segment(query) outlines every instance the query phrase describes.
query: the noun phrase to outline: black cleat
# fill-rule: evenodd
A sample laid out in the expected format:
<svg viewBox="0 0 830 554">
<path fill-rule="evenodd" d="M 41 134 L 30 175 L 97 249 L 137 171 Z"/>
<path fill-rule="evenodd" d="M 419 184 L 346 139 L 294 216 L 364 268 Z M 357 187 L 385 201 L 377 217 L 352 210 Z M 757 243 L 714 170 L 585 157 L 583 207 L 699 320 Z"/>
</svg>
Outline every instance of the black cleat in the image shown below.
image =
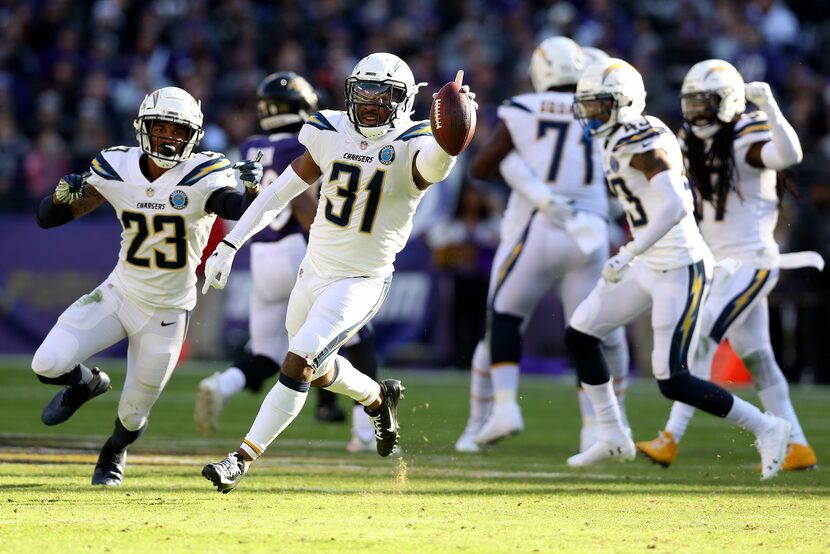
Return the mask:
<svg viewBox="0 0 830 554">
<path fill-rule="evenodd" d="M 226 494 L 232 491 L 243 478 L 247 470 L 245 461 L 237 452 L 232 452 L 223 460 L 219 462 L 207 464 L 202 470 L 201 474 L 215 485 L 218 492 Z"/>
<path fill-rule="evenodd" d="M 110 379 L 106 373 L 101 371 L 96 367 L 92 369 L 93 379 L 89 384 L 83 384 L 66 387 L 52 398 L 42 411 L 41 418 L 44 425 L 56 425 L 68 420 L 85 402 L 104 393 L 111 388 Z"/>
<path fill-rule="evenodd" d="M 124 476 L 127 454 L 126 450 L 116 451 L 111 450 L 107 442 L 102 449 L 93 474 L 92 481 L 92 485 L 115 486 L 121 486 Z"/>
<path fill-rule="evenodd" d="M 364 407 L 364 411 L 368 414 L 375 429 L 377 451 L 379 455 L 385 457 L 390 455 L 398 444 L 399 434 L 397 415 L 397 407 L 405 389 L 399 380 L 388 379 L 380 382 L 381 393 L 383 400 L 381 405 L 375 413 Z"/>
</svg>

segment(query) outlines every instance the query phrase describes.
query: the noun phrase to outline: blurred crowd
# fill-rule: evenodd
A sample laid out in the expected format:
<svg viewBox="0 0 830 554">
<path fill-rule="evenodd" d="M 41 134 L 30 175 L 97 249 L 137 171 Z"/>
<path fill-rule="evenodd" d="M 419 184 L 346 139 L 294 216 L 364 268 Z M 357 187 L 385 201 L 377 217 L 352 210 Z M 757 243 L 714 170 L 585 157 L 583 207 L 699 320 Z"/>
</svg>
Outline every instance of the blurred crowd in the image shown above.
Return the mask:
<svg viewBox="0 0 830 554">
<path fill-rule="evenodd" d="M 0 211 L 28 211 L 65 173 L 83 171 L 100 149 L 117 144 L 135 144 L 132 120 L 145 93 L 165 85 L 179 85 L 201 100 L 207 126 L 202 148 L 234 155 L 242 139 L 258 130 L 254 111 L 256 88 L 262 77 L 275 70 L 293 70 L 307 77 L 322 93 L 325 106 L 343 107 L 343 82 L 357 60 L 374 50 L 397 53 L 411 65 L 417 81 L 430 82 L 416 101 L 416 118 L 426 118 L 432 92 L 463 68 L 481 107 L 475 148 L 487 139 L 499 103 L 509 96 L 529 90 L 527 67 L 532 48 L 547 36 L 564 35 L 628 60 L 645 75 L 648 111 L 677 129 L 680 117 L 678 91 L 685 72 L 696 62 L 713 56 L 731 61 L 746 79 L 769 81 L 783 110 L 801 138 L 806 160 L 792 176 L 803 198 L 784 200 L 780 240 L 785 250 L 813 248 L 830 260 L 830 81 L 830 41 L 830 11 L 825 0 L 579 0 L 556 2 L 512 0 L 324 0 L 284 1 L 224 0 L 0 0 Z M 476 274 L 486 290 L 487 261 L 497 242 L 490 231 L 504 196 L 465 179 L 453 223 L 459 246 L 454 255 L 437 254 L 436 263 L 458 275 L 465 291 L 481 286 L 463 286 Z M 804 272 L 785 274 L 780 291 L 799 291 L 797 306 L 782 305 L 784 322 L 790 309 L 799 313 L 797 339 L 814 346 L 791 345 L 792 368 L 829 364 L 819 332 L 830 319 L 830 276 Z"/>
</svg>

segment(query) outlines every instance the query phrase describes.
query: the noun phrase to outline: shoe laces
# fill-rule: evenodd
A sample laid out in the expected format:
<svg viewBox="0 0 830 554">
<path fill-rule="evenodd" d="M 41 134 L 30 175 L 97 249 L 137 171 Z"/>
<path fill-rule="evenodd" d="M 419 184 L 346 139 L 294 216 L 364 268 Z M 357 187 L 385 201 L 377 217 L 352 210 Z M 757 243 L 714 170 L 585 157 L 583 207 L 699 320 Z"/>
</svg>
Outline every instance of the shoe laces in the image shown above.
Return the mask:
<svg viewBox="0 0 830 554">
<path fill-rule="evenodd" d="M 242 468 L 244 464 L 239 458 L 237 453 L 229 453 L 227 457 L 216 465 L 226 476 L 235 477 L 243 473 Z"/>
</svg>

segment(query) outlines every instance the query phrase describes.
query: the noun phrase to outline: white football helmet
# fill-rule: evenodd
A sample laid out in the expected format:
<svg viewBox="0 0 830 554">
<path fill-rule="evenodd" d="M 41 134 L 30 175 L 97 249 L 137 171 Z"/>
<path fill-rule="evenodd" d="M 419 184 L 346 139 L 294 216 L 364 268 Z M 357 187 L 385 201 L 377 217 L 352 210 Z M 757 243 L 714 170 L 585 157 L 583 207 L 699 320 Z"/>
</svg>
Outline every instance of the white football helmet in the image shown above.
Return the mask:
<svg viewBox="0 0 830 554">
<path fill-rule="evenodd" d="M 584 69 L 586 64 L 586 59 L 580 46 L 571 39 L 559 36 L 546 39 L 539 44 L 532 54 L 529 69 L 529 75 L 532 87 L 537 92 L 543 92 L 552 87 L 575 85 Z"/>
<path fill-rule="evenodd" d="M 164 87 L 147 95 L 141 104 L 138 115 L 133 124 L 140 147 L 158 166 L 167 169 L 192 156 L 194 147 L 197 146 L 203 136 L 203 116 L 199 101 L 183 89 L 175 87 Z M 188 138 L 182 141 L 183 145 L 180 154 L 174 146 L 168 144 L 161 147 L 165 152 L 153 151 L 151 144 L 152 127 L 155 121 L 163 121 L 185 126 L 189 131 Z"/>
<path fill-rule="evenodd" d="M 733 65 L 725 61 L 717 59 L 710 59 L 695 64 L 685 76 L 681 89 L 681 108 L 684 119 L 689 125 L 694 135 L 701 139 L 710 138 L 716 134 L 723 123 L 729 123 L 745 111 L 746 107 L 744 79 Z"/>
<path fill-rule="evenodd" d="M 587 134 L 595 136 L 607 136 L 619 125 L 640 118 L 645 108 L 646 93 L 642 77 L 634 67 L 619 58 L 609 58 L 594 63 L 585 70 L 578 83 L 574 103 L 574 113 Z"/>
<path fill-rule="evenodd" d="M 607 59 L 610 57 L 607 53 L 600 49 L 595 47 L 587 46 L 583 46 L 582 49 L 586 59 L 586 68 L 592 64 L 598 61 L 602 61 Z"/>
<path fill-rule="evenodd" d="M 415 83 L 413 73 L 407 64 L 397 56 L 387 53 L 374 53 L 362 59 L 355 67 L 345 83 L 345 94 L 348 117 L 362 135 L 371 139 L 381 137 L 391 129 L 404 127 L 411 122 L 410 116 L 413 112 L 414 98 L 420 87 L 427 83 Z M 373 105 L 390 110 L 389 116 L 383 121 L 378 120 L 370 124 L 363 123 L 358 116 L 358 110 L 360 105 Z"/>
</svg>

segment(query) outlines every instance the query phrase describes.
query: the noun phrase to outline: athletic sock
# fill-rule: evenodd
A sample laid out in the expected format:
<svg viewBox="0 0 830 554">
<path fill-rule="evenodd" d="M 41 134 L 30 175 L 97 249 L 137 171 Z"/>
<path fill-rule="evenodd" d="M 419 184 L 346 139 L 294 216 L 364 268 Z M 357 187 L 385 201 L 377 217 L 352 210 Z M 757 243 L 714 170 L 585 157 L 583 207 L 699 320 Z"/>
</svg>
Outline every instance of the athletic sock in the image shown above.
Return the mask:
<svg viewBox="0 0 830 554">
<path fill-rule="evenodd" d="M 758 408 L 751 404 L 734 395 L 733 396 L 733 403 L 731 408 L 725 417 L 728 420 L 734 422 L 743 428 L 758 436 L 765 430 L 768 423 L 768 419 Z"/>
<path fill-rule="evenodd" d="M 669 418 L 666 425 L 665 430 L 671 434 L 675 442 L 679 443 L 684 435 L 691 420 L 695 412 L 695 408 L 687 404 L 675 401 L 673 402 Z"/>
<path fill-rule="evenodd" d="M 246 383 L 246 378 L 242 370 L 237 367 L 230 367 L 220 374 L 218 380 L 220 393 L 224 398 L 228 398 L 244 390 Z"/>
<path fill-rule="evenodd" d="M 334 368 L 334 375 L 331 383 L 324 388 L 332 392 L 345 395 L 364 406 L 368 406 L 375 402 L 380 396 L 380 385 L 375 381 L 356 369 L 349 360 L 342 356 L 337 355 L 333 362 Z"/>
<path fill-rule="evenodd" d="M 612 383 L 613 389 L 619 409 L 622 423 L 625 429 L 629 429 L 630 425 L 628 421 L 625 405 L 625 400 L 627 391 L 628 381 L 628 377 L 622 377 L 620 378 L 613 378 Z"/>
<path fill-rule="evenodd" d="M 789 396 L 789 387 L 785 380 L 772 386 L 766 388 L 758 392 L 759 397 L 764 408 L 777 416 L 785 419 L 791 424 L 792 428 L 790 442 L 804 445 L 808 444 L 805 436 Z"/>
<path fill-rule="evenodd" d="M 284 375 L 280 374 L 279 380 L 270 391 L 264 400 L 254 422 L 240 447 L 254 460 L 259 457 L 276 437 L 291 423 L 300 412 L 307 398 L 310 384 L 298 381 Z"/>
<path fill-rule="evenodd" d="M 599 426 L 601 437 L 604 439 L 610 439 L 617 435 L 625 435 L 625 432 L 622 421 L 617 400 L 614 394 L 612 385 L 610 380 L 605 383 L 597 385 L 589 385 L 583 382 L 582 387 L 586 395 L 589 399 L 593 407 Z"/>
<path fill-rule="evenodd" d="M 516 363 L 510 362 L 495 364 L 491 367 L 491 378 L 494 394 L 494 402 L 497 404 L 516 404 L 518 396 L 519 366 Z"/>
</svg>

